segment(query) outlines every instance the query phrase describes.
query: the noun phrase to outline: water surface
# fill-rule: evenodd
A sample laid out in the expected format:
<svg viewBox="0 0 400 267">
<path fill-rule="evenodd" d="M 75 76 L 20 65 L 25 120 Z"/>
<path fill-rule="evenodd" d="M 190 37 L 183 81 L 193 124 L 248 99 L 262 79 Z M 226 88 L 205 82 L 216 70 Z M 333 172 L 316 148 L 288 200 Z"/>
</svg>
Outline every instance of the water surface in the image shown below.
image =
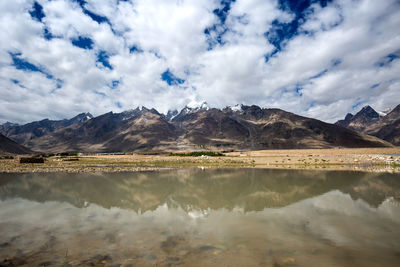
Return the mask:
<svg viewBox="0 0 400 267">
<path fill-rule="evenodd" d="M 225 266 L 400 266 L 400 174 L 333 171 L 310 171 L 243 169 L 204 170 L 196 169 L 182 169 L 170 171 L 126 173 L 86 174 L 0 174 L 0 266 Z"/>
</svg>

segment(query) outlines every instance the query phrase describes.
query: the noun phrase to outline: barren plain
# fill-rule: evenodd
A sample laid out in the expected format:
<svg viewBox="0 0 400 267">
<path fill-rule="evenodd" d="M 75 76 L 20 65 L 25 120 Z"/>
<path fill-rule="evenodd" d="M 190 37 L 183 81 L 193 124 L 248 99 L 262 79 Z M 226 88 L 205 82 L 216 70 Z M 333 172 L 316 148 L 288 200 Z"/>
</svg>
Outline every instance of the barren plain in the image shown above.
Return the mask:
<svg viewBox="0 0 400 267">
<path fill-rule="evenodd" d="M 169 153 L 153 154 L 137 154 L 113 155 L 94 154 L 64 157 L 56 156 L 46 158 L 45 163 L 41 164 L 23 164 L 19 163 L 14 159 L 4 159 L 0 160 L 0 172 L 112 172 L 154 170 L 187 167 L 210 168 L 236 168 L 267 168 L 290 169 L 312 169 L 345 170 L 377 171 L 400 172 L 400 147 L 395 147 L 391 148 L 364 148 L 350 149 L 346 148 L 328 149 L 271 150 L 231 152 L 218 157 L 202 156 L 195 157 L 185 156 L 170 156 Z"/>
</svg>

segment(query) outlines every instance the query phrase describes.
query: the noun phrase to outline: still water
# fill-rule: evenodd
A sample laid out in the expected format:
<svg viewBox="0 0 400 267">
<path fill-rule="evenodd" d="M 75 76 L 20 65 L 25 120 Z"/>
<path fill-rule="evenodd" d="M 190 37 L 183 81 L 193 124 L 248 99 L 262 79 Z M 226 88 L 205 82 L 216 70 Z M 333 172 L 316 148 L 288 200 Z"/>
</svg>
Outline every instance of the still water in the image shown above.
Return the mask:
<svg viewBox="0 0 400 267">
<path fill-rule="evenodd" d="M 330 171 L 310 171 L 243 169 L 181 169 L 170 171 L 125 173 L 83 174 L 0 174 L 0 266 L 341 266 L 400 266 L 400 174 Z"/>
</svg>

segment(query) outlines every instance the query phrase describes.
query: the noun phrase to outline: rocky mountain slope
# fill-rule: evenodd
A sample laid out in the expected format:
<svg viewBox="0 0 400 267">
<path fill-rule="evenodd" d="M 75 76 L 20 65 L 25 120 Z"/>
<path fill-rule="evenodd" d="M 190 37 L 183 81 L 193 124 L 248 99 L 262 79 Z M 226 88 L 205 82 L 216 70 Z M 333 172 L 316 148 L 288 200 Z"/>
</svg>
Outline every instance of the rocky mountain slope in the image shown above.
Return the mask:
<svg viewBox="0 0 400 267">
<path fill-rule="evenodd" d="M 206 110 L 202 109 L 184 115 L 175 117 L 172 122 L 178 124 L 179 128 L 184 130 L 183 136 L 185 140 L 198 145 L 204 144 L 208 146 L 247 149 L 265 149 L 274 148 L 278 149 L 301 148 L 323 148 L 339 146 L 348 147 L 366 147 L 385 146 L 386 144 L 375 138 L 364 135 L 330 124 L 317 120 L 300 116 L 278 109 L 264 109 L 254 106 L 243 106 L 239 109 L 227 108 L 223 110 L 213 109 Z"/>
<path fill-rule="evenodd" d="M 82 113 L 70 119 L 58 120 L 52 120 L 46 119 L 39 121 L 32 122 L 24 125 L 20 125 L 9 123 L 4 124 L 0 126 L 0 132 L 9 138 L 23 145 L 27 146 L 31 146 L 35 139 L 42 137 L 51 133 L 58 129 L 64 128 L 74 124 L 78 124 L 86 121 L 94 117 L 89 113 Z"/>
<path fill-rule="evenodd" d="M 121 113 L 114 113 L 110 112 L 94 118 L 83 123 L 72 125 L 55 131 L 50 134 L 41 137 L 30 142 L 30 147 L 37 149 L 39 151 L 48 151 L 52 152 L 69 151 L 96 152 L 112 152 L 155 149 L 162 150 L 164 146 L 174 141 L 176 137 L 174 125 L 167 122 L 163 115 L 159 114 L 155 109 L 137 108 L 138 109 L 126 111 Z"/>
<path fill-rule="evenodd" d="M 350 113 L 347 114 L 344 120 L 340 120 L 334 124 L 339 125 L 356 131 L 360 131 L 362 132 L 367 128 L 379 120 L 380 116 L 373 108 L 369 106 L 365 106 L 355 115 L 354 116 Z"/>
<path fill-rule="evenodd" d="M 338 121 L 336 124 L 353 130 L 360 131 L 366 134 L 375 136 L 386 141 L 391 143 L 395 145 L 400 145 L 400 105 L 396 107 L 384 116 L 380 116 L 375 110 L 368 106 L 365 107 L 355 115 L 350 114 L 346 115 L 345 120 Z"/>
<path fill-rule="evenodd" d="M 161 114 L 155 109 L 140 108 L 119 113 L 107 113 L 91 119 L 50 130 L 37 135 L 28 131 L 5 131 L 7 136 L 21 141 L 33 150 L 47 152 L 63 152 L 67 151 L 86 152 L 151 151 L 191 150 L 208 149 L 228 150 L 271 149 L 348 147 L 375 147 L 390 146 L 390 144 L 377 138 L 338 126 L 313 119 L 300 116 L 278 109 L 267 109 L 256 106 L 242 106 L 228 107 L 222 110 L 209 107 L 204 103 L 198 107 L 186 107 L 178 113 L 174 112 L 168 116 Z M 27 125 L 17 126 L 26 129 Z"/>
<path fill-rule="evenodd" d="M 33 152 L 29 149 L 13 141 L 1 134 L 0 135 L 0 154 L 29 154 Z"/>
</svg>

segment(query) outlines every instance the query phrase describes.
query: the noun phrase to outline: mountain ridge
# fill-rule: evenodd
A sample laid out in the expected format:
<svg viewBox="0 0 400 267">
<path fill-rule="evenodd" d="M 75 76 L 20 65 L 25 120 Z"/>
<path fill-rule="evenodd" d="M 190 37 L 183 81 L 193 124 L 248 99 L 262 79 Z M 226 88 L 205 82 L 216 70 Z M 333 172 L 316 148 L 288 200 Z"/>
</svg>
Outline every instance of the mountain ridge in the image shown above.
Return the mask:
<svg viewBox="0 0 400 267">
<path fill-rule="evenodd" d="M 349 129 L 359 131 L 365 134 L 375 136 L 381 139 L 391 143 L 394 145 L 400 145 L 400 105 L 398 105 L 393 109 L 392 109 L 383 116 L 379 115 L 372 107 L 368 106 L 363 107 L 356 115 L 347 114 L 344 120 L 338 120 L 335 124 L 345 127 Z"/>
<path fill-rule="evenodd" d="M 58 129 L 66 127 L 74 124 L 81 123 L 90 119 L 94 116 L 87 112 L 85 113 L 81 113 L 69 119 L 55 120 L 44 119 L 39 121 L 36 121 L 21 125 L 11 123 L 0 125 L 0 132 L 9 138 L 18 143 L 29 147 L 29 141 L 40 137 L 48 134 Z"/>
<path fill-rule="evenodd" d="M 348 128 L 358 131 L 363 131 L 369 126 L 376 122 L 381 117 L 378 112 L 375 111 L 371 106 L 367 105 L 362 108 L 359 112 L 354 115 L 350 113 L 347 114 L 344 120 L 340 120 L 335 123 L 335 124 Z"/>
<path fill-rule="evenodd" d="M 81 121 L 70 120 L 65 127 L 48 127 L 46 131 L 36 134 L 22 131 L 18 133 L 17 129 L 26 129 L 26 125 L 18 126 L 11 126 L 5 130 L 0 127 L 0 132 L 8 133 L 10 138 L 14 137 L 28 147 L 36 151 L 47 152 L 63 152 L 67 151 L 82 152 L 172 151 L 195 150 L 202 148 L 217 150 L 248 150 L 271 149 L 312 148 L 350 147 L 386 147 L 392 145 L 375 137 L 370 136 L 342 127 L 274 108 L 270 109 L 257 106 L 238 105 L 222 109 L 210 108 L 205 102 L 197 107 L 186 106 L 177 115 L 176 111 L 172 117 L 160 113 L 156 110 L 143 107 L 129 110 L 119 113 L 108 112 L 102 115 Z M 35 122 L 27 125 L 42 125 Z"/>
</svg>

